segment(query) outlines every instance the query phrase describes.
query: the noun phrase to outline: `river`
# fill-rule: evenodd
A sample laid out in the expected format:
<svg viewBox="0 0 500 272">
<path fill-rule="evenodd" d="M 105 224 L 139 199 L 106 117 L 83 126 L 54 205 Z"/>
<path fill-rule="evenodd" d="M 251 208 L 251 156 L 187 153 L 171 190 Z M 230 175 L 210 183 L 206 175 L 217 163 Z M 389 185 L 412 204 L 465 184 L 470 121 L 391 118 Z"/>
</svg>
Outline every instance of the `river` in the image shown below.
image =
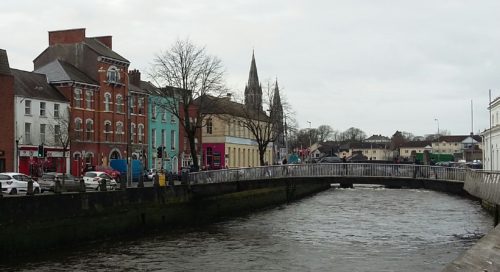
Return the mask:
<svg viewBox="0 0 500 272">
<path fill-rule="evenodd" d="M 90 244 L 70 251 L 53 253 L 39 260 L 16 265 L 0 266 L 0 270 L 47 271 L 413 271 L 438 271 L 471 246 L 492 228 L 492 218 L 474 201 L 456 196 L 425 190 L 399 189 L 386 189 L 379 187 L 358 187 L 354 189 L 332 189 L 293 203 L 255 212 L 239 217 L 227 218 L 219 222 L 201 227 L 182 230 L 166 230 L 162 233 L 119 241 L 108 241 Z"/>
</svg>

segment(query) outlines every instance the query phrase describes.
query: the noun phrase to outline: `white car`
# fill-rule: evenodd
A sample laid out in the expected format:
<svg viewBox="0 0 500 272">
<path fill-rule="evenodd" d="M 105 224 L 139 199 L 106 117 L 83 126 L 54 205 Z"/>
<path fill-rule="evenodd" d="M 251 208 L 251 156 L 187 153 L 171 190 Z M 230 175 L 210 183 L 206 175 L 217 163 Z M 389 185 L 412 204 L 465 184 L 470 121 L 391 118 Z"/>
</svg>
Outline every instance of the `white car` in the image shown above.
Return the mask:
<svg viewBox="0 0 500 272">
<path fill-rule="evenodd" d="M 27 193 L 28 181 L 33 180 L 33 192 L 38 195 L 41 191 L 40 185 L 30 177 L 26 175 L 21 173 L 9 172 L 0 173 L 0 181 L 2 185 L 2 193 L 13 195 L 22 192 Z"/>
<path fill-rule="evenodd" d="M 104 172 L 100 171 L 87 171 L 83 177 L 84 182 L 87 189 L 90 189 L 99 191 L 101 190 L 100 185 L 103 180 L 106 180 L 106 186 L 107 190 L 115 190 L 117 187 L 117 183 L 111 176 Z"/>
</svg>

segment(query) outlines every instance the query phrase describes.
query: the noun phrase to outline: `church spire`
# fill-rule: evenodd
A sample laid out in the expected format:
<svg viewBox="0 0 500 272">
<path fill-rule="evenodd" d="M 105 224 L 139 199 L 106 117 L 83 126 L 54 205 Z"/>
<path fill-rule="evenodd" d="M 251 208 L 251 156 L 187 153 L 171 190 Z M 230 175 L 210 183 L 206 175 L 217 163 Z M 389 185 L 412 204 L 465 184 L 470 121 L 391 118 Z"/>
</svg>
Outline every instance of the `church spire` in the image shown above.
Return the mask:
<svg viewBox="0 0 500 272">
<path fill-rule="evenodd" d="M 245 105 L 250 108 L 257 111 L 262 111 L 262 91 L 260 83 L 258 77 L 257 69 L 255 59 L 254 50 L 252 53 L 252 59 L 249 74 L 248 82 L 245 88 Z"/>
</svg>

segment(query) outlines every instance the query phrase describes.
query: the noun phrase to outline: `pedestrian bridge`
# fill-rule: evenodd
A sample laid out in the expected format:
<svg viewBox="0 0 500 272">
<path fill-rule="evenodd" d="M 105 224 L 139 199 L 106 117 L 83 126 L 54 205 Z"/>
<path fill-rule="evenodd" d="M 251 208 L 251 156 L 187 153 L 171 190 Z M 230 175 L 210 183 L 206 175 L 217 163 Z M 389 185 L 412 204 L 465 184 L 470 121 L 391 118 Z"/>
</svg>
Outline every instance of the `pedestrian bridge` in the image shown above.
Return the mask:
<svg viewBox="0 0 500 272">
<path fill-rule="evenodd" d="M 331 179 L 332 183 L 337 183 L 348 186 L 354 184 L 378 184 L 399 187 L 418 187 L 433 188 L 444 183 L 462 188 L 470 194 L 495 205 L 500 205 L 500 173 L 481 171 L 462 168 L 456 168 L 407 164 L 339 163 L 327 164 L 319 163 L 317 164 L 294 164 L 219 170 L 190 173 L 188 178 L 189 184 L 203 184 L 260 180 L 306 178 L 325 179 Z"/>
</svg>

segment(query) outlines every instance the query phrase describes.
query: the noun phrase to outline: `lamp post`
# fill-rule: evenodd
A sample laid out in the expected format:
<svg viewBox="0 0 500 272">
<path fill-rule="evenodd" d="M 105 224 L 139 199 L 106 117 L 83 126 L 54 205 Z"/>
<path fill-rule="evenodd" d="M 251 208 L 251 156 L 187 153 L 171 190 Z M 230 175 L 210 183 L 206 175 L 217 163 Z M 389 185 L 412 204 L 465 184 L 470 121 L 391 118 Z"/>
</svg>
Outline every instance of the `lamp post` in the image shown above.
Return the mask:
<svg viewBox="0 0 500 272">
<path fill-rule="evenodd" d="M 309 123 L 309 149 L 308 147 L 309 151 L 309 162 L 311 162 L 311 157 L 312 159 L 311 152 L 311 147 L 312 143 L 311 136 L 311 123 L 310 121 L 306 121 Z"/>
<path fill-rule="evenodd" d="M 437 147 L 438 145 L 437 151 L 438 161 L 439 163 L 439 154 L 440 156 L 439 150 L 440 140 L 439 142 L 440 138 L 440 134 L 439 123 L 439 119 L 436 118 L 434 119 L 437 123 L 437 142 L 438 140 Z"/>
</svg>

